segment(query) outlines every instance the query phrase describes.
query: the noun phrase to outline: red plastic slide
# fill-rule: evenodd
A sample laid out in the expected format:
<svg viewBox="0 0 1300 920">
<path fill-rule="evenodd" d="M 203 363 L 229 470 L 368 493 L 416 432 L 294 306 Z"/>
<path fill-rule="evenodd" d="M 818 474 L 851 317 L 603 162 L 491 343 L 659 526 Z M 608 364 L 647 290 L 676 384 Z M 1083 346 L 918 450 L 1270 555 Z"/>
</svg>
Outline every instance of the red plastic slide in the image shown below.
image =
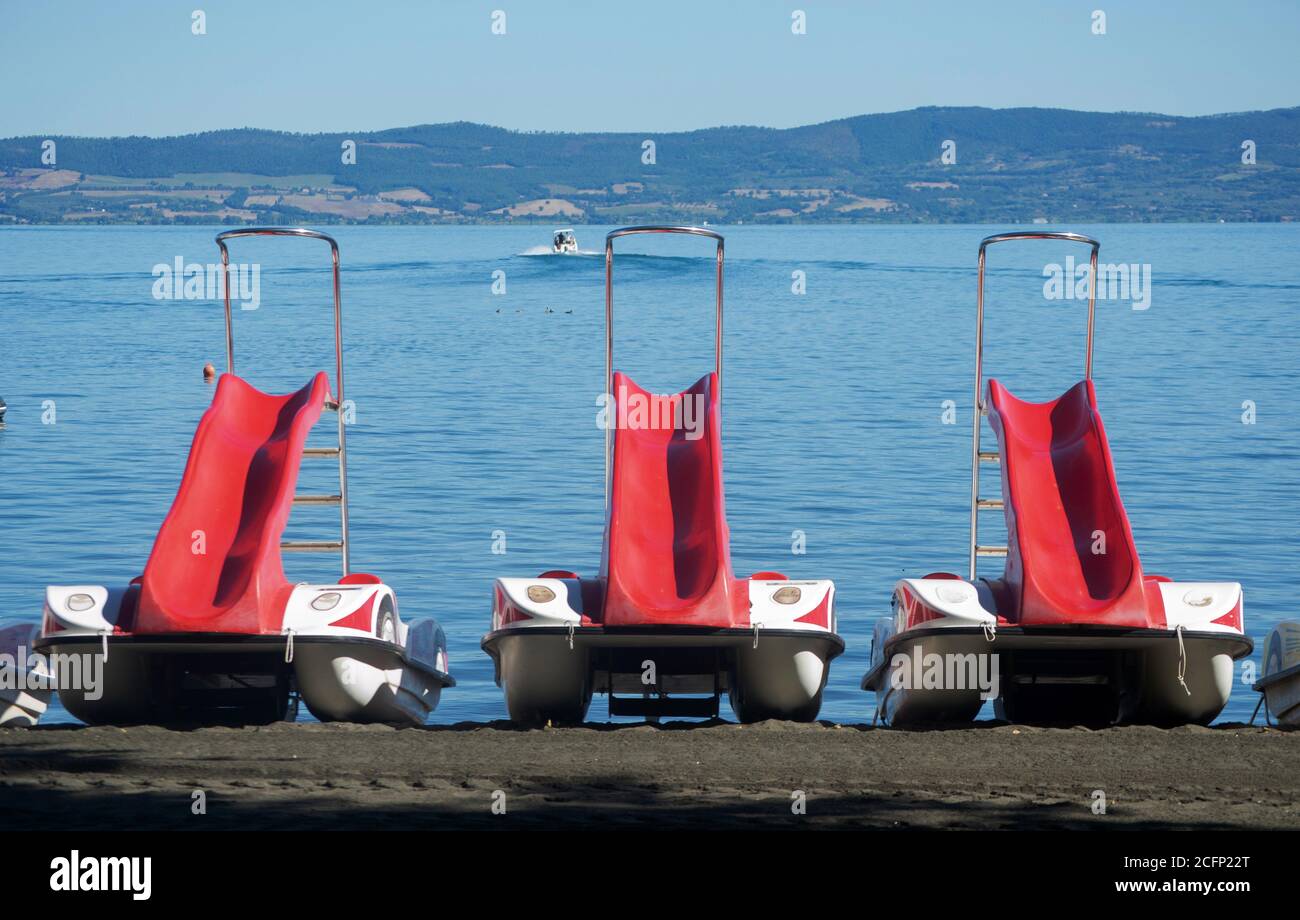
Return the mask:
<svg viewBox="0 0 1300 920">
<path fill-rule="evenodd" d="M 1080 382 L 1054 401 L 1038 404 L 1021 401 L 994 379 L 988 381 L 989 418 L 1000 444 L 1008 549 L 1002 594 L 1010 594 L 1008 608 L 999 612 L 1017 625 L 1093 624 L 1120 627 L 1164 627 L 1162 608 L 1148 603 L 1142 568 L 1116 482 L 1110 451 L 1090 379 Z"/>
<path fill-rule="evenodd" d="M 650 395 L 621 373 L 614 374 L 614 397 L 621 415 L 614 433 L 611 503 L 605 541 L 606 591 L 603 618 L 604 626 L 659 625 L 714 627 L 744 626 L 747 621 L 748 595 L 733 577 L 724 507 L 717 376 L 709 374 L 685 392 L 668 397 Z"/>
<path fill-rule="evenodd" d="M 220 377 L 212 405 L 200 420 L 177 496 L 159 532 L 143 574 L 139 604 L 132 632 L 138 635 L 195 632 L 246 634 L 279 633 L 285 604 L 292 588 L 283 574 L 280 541 L 290 513 L 303 449 L 310 429 L 319 418 L 330 389 L 327 376 L 319 372 L 305 388 L 285 396 L 266 395 L 229 372 Z"/>
</svg>

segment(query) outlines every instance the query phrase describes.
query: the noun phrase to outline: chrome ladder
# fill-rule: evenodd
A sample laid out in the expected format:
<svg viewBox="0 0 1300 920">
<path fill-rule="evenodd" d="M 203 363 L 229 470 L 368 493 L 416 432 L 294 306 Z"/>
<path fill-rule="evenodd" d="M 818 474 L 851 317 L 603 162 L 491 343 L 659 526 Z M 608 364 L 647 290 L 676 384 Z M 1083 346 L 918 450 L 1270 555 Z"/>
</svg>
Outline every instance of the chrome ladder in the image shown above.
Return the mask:
<svg viewBox="0 0 1300 920">
<path fill-rule="evenodd" d="M 607 409 L 613 406 L 613 286 L 614 240 L 626 236 L 645 234 L 683 234 L 704 237 L 716 241 L 716 277 L 715 374 L 718 382 L 717 397 L 720 405 L 722 391 L 723 347 L 724 236 L 716 232 L 702 227 L 661 225 L 644 225 L 616 229 L 607 233 L 605 247 L 605 312 L 606 326 L 605 349 L 605 392 L 608 398 Z M 605 425 L 605 499 L 607 508 L 610 500 L 612 467 L 611 436 L 613 422 Z"/>
<path fill-rule="evenodd" d="M 331 250 L 334 304 L 334 333 L 336 357 L 335 393 L 326 399 L 324 408 L 337 413 L 337 447 L 306 447 L 303 451 L 303 458 L 338 457 L 339 488 L 336 494 L 295 494 L 293 505 L 337 505 L 340 510 L 340 540 L 282 541 L 281 550 L 289 552 L 340 552 L 342 562 L 342 574 L 345 578 L 350 571 L 348 509 L 344 408 L 344 373 L 342 351 L 340 261 L 338 243 L 327 234 L 304 228 L 247 228 L 222 232 L 215 238 L 221 254 L 223 281 L 228 372 L 234 373 L 232 318 L 227 240 L 252 236 L 284 236 L 318 239 L 328 243 Z"/>
<path fill-rule="evenodd" d="M 984 293 L 986 250 L 989 245 L 1006 241 L 1045 239 L 1084 243 L 1091 247 L 1089 278 L 1089 295 L 1085 368 L 1085 379 L 1091 379 L 1095 309 L 1096 276 L 1100 243 L 1092 238 L 1072 232 L 1020 231 L 992 235 L 982 240 L 979 247 L 978 264 L 977 320 L 972 441 L 972 467 L 969 550 L 969 580 L 976 580 L 977 560 L 982 557 L 1006 557 L 1009 549 L 1007 545 L 986 545 L 978 543 L 978 517 L 981 510 L 1005 510 L 1005 504 L 1002 498 L 984 498 L 980 496 L 980 464 L 1001 465 L 1000 452 L 981 450 L 981 433 L 982 421 L 989 411 L 984 399 L 982 381 L 982 364 Z"/>
</svg>

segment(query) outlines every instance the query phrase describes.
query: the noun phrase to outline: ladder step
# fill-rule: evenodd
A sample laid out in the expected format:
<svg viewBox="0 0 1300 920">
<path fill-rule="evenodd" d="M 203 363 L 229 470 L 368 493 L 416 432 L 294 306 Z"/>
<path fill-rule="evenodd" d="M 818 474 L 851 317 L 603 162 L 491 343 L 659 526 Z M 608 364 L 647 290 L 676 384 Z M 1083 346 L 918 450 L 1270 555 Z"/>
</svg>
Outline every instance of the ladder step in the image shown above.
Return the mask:
<svg viewBox="0 0 1300 920">
<path fill-rule="evenodd" d="M 1000 454 L 996 451 L 981 451 L 978 452 L 978 460 L 983 463 L 1000 464 Z"/>
<path fill-rule="evenodd" d="M 322 552 L 341 551 L 344 545 L 342 541 L 285 541 L 281 543 L 281 550 L 291 552 Z"/>
<path fill-rule="evenodd" d="M 303 494 L 301 495 L 295 495 L 293 499 L 293 504 L 298 505 L 320 505 L 341 504 L 342 499 L 340 494 Z"/>
<path fill-rule="evenodd" d="M 611 694 L 608 699 L 610 715 L 625 716 L 670 717 L 692 717 L 715 718 L 719 715 L 719 696 L 705 698 L 695 697 L 617 697 Z"/>
<path fill-rule="evenodd" d="M 339 448 L 335 447 L 310 447 L 304 448 L 303 457 L 327 457 L 338 456 L 340 452 Z"/>
<path fill-rule="evenodd" d="M 981 509 L 1004 509 L 1004 499 L 985 499 L 981 498 L 977 500 L 977 507 Z"/>
<path fill-rule="evenodd" d="M 1005 546 L 981 545 L 976 545 L 976 556 L 981 557 L 1006 557 L 1009 549 Z"/>
</svg>

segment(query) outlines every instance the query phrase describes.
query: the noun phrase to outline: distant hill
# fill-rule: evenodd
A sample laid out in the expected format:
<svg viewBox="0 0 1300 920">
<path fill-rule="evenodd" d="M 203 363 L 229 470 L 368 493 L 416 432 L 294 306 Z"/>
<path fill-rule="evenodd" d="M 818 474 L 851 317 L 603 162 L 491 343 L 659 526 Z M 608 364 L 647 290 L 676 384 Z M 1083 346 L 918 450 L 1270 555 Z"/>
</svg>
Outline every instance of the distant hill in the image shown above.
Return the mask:
<svg viewBox="0 0 1300 920">
<path fill-rule="evenodd" d="M 682 133 L 525 133 L 468 123 L 414 126 L 367 133 L 303 135 L 246 128 L 167 138 L 21 137 L 0 140 L 0 222 L 326 222 L 425 223 L 541 221 L 548 224 L 649 221 L 786 222 L 1276 221 L 1300 217 L 1300 113 L 1300 108 L 1199 117 L 1036 109 L 934 108 L 861 116 L 793 129 L 722 127 Z M 55 164 L 42 164 L 42 144 L 54 141 Z M 1244 141 L 1256 144 L 1256 163 L 1242 163 Z M 345 141 L 355 143 L 355 164 L 343 163 Z M 945 141 L 955 142 L 955 163 L 944 163 Z M 654 141 L 653 163 L 644 151 L 646 140 Z"/>
</svg>

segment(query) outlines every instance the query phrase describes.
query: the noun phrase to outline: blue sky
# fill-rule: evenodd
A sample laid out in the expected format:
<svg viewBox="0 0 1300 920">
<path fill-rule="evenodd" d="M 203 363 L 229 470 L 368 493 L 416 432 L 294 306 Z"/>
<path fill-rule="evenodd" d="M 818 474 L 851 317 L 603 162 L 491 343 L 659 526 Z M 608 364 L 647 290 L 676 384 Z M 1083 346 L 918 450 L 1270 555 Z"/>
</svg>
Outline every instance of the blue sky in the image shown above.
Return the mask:
<svg viewBox="0 0 1300 920">
<path fill-rule="evenodd" d="M 563 0 L 427 0 L 423 2 L 254 0 L 136 0 L 132 2 L 5 2 L 0 12 L 0 135 L 168 135 L 244 125 L 303 132 L 367 130 L 420 123 L 468 120 L 527 130 L 683 130 L 723 124 L 796 125 L 925 105 L 1039 106 L 1192 115 L 1300 105 L 1300 0 L 1125 2 L 1063 0 L 838 2 L 819 0 L 657 0 L 650 2 Z M 191 34 L 191 11 L 205 10 L 207 35 Z M 807 35 L 791 34 L 791 11 L 807 13 Z M 1106 12 L 1106 35 L 1092 34 L 1092 10 Z M 505 11 L 506 35 L 491 34 L 493 10 Z"/>
</svg>

